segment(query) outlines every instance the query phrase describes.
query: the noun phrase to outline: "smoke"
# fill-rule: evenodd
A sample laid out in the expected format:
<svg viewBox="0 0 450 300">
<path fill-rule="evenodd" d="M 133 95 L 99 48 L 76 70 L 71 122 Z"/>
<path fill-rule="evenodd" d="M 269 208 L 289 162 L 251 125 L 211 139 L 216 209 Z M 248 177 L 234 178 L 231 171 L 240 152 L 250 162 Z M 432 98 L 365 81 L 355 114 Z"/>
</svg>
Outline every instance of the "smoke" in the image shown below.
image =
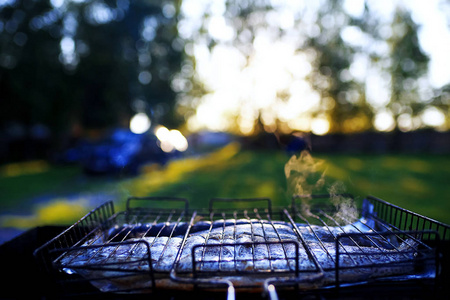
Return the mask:
<svg viewBox="0 0 450 300">
<path fill-rule="evenodd" d="M 350 223 L 355 222 L 358 218 L 358 211 L 354 199 L 346 195 L 345 196 L 346 190 L 345 185 L 339 181 L 335 181 L 328 189 L 330 197 L 330 201 L 333 206 L 334 204 L 335 212 L 332 217 L 339 222 Z"/>
<path fill-rule="evenodd" d="M 325 181 L 330 179 L 326 177 L 325 161 L 313 158 L 309 151 L 303 150 L 299 156 L 293 155 L 285 165 L 284 169 L 287 182 L 287 196 L 292 197 L 301 195 L 301 203 L 300 207 L 301 213 L 307 216 L 312 216 L 314 215 L 311 209 L 311 205 L 313 200 L 312 195 L 326 192 L 330 195 L 329 204 L 334 208 L 334 212 L 332 216 L 336 221 L 346 223 L 355 221 L 358 217 L 357 208 L 352 198 L 342 194 L 346 192 L 344 183 L 337 181 L 330 184 Z"/>
<path fill-rule="evenodd" d="M 287 181 L 287 191 L 289 195 L 310 195 L 314 192 L 320 190 L 323 186 L 325 182 L 325 172 L 320 171 L 323 167 L 324 162 L 321 160 L 313 159 L 308 151 L 304 150 L 299 156 L 293 155 L 285 165 L 285 174 Z"/>
<path fill-rule="evenodd" d="M 287 182 L 287 194 L 291 197 L 298 195 L 303 195 L 301 208 L 303 213 L 310 216 L 310 207 L 311 195 L 323 189 L 325 182 L 325 171 L 323 171 L 324 161 L 322 160 L 314 159 L 308 151 L 305 150 L 301 152 L 299 156 L 293 155 L 285 165 L 284 169 Z"/>
</svg>

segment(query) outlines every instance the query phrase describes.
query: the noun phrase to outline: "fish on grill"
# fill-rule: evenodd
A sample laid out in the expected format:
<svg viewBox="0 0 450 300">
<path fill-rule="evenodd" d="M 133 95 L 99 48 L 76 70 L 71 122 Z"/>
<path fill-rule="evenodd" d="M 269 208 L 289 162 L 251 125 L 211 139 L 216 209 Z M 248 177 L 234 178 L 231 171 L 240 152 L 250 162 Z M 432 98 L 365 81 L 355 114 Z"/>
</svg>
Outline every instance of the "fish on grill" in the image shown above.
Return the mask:
<svg viewBox="0 0 450 300">
<path fill-rule="evenodd" d="M 280 221 L 272 221 L 257 219 L 229 219 L 231 220 L 201 221 L 189 227 L 187 223 L 170 223 L 116 226 L 110 229 L 106 238 L 101 233 L 81 246 L 69 250 L 60 257 L 58 264 L 66 273 L 77 273 L 86 278 L 103 291 L 113 291 L 119 287 L 123 289 L 145 288 L 150 285 L 149 272 L 156 276 L 159 286 L 169 285 L 171 289 L 180 287 L 169 282 L 167 275 L 172 269 L 181 274 L 191 274 L 195 272 L 197 276 L 212 277 L 217 276 L 230 278 L 234 285 L 260 286 L 265 278 L 298 273 L 310 286 L 315 288 L 335 283 L 335 268 L 338 263 L 340 280 L 348 282 L 358 282 L 372 278 L 413 273 L 417 267 L 416 261 L 418 250 L 418 243 L 411 239 L 400 240 L 378 236 L 347 236 L 335 241 L 340 233 L 368 233 L 373 231 L 362 219 L 352 224 L 342 227 L 321 226 L 306 224 L 293 224 Z M 335 261 L 337 249 L 339 253 L 339 260 Z"/>
</svg>

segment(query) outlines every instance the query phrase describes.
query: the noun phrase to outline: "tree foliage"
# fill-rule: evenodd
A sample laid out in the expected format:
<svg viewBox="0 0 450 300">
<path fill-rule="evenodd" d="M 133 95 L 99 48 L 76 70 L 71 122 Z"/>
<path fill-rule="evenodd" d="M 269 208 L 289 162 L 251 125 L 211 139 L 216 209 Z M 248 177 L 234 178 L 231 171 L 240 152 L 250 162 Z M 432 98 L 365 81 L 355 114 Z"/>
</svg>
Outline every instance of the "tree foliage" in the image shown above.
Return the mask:
<svg viewBox="0 0 450 300">
<path fill-rule="evenodd" d="M 250 118 L 262 130 L 275 130 L 271 124 L 276 124 L 279 130 L 292 131 L 291 121 L 270 111 L 286 105 L 291 100 L 308 107 L 309 119 L 324 118 L 330 122 L 329 132 L 355 132 L 373 129 L 374 120 L 380 111 L 391 113 L 398 129 L 400 119 L 419 117 L 429 103 L 444 113 L 448 112 L 448 86 L 433 90 L 426 81 L 429 59 L 421 48 L 418 38 L 418 26 L 407 9 L 399 4 L 391 21 L 382 20 L 371 10 L 370 1 L 366 1 L 361 15 L 350 14 L 342 0 L 283 4 L 277 1 L 246 1 L 228 0 L 207 3 L 184 0 L 171 0 L 161 1 L 101 0 L 57 1 L 11 0 L 0 2 L 0 131 L 14 132 L 27 131 L 37 124 L 47 126 L 55 140 L 69 136 L 74 128 L 102 128 L 124 124 L 134 112 L 147 112 L 154 122 L 174 127 L 194 116 L 207 95 L 215 92 L 198 73 L 199 44 L 208 50 L 207 56 L 220 46 L 234 49 L 243 60 L 242 70 L 251 65 L 260 44 L 261 32 L 273 43 L 289 40 L 295 46 L 295 54 L 304 55 L 308 60 L 307 73 L 304 78 L 320 100 L 309 108 L 304 97 L 293 97 L 292 86 L 298 85 L 294 74 L 291 86 L 281 88 L 275 92 L 273 105 L 250 107 L 259 99 L 241 99 L 242 107 L 247 110 L 245 117 L 242 110 L 229 115 L 229 121 L 238 129 Z M 368 80 L 369 72 L 376 73 L 386 81 L 384 99 L 372 100 L 368 92 L 371 87 Z M 190 6 L 196 14 L 190 19 L 182 10 L 182 6 Z M 355 67 L 359 64 L 360 69 L 366 67 L 365 74 L 355 75 Z M 217 25 L 221 25 L 221 32 L 217 32 Z M 421 126 L 410 126 L 406 128 L 415 129 Z"/>
<path fill-rule="evenodd" d="M 56 139 L 66 135 L 76 125 L 87 129 L 117 126 L 127 121 L 132 113 L 142 111 L 148 113 L 154 121 L 171 125 L 178 125 L 173 112 L 175 96 L 171 88 L 171 75 L 178 70 L 182 57 L 182 46 L 177 39 L 177 14 L 179 5 L 177 1 L 157 2 L 153 1 L 101 0 L 79 1 L 46 1 L 16 0 L 0 5 L 0 96 L 0 128 L 8 128 L 15 124 L 27 129 L 36 124 L 47 125 Z"/>
<path fill-rule="evenodd" d="M 391 63 L 387 69 L 391 77 L 391 98 L 388 106 L 393 112 L 396 119 L 401 114 L 406 112 L 415 115 L 424 107 L 420 104 L 419 85 L 417 80 L 424 76 L 428 70 L 428 66 L 429 58 L 423 51 L 420 46 L 417 34 L 418 30 L 418 26 L 413 21 L 409 12 L 398 8 L 395 13 L 394 19 L 392 25 L 392 36 L 388 40 L 390 47 L 390 53 Z"/>
<path fill-rule="evenodd" d="M 293 5 L 293 21 L 288 26 L 284 8 L 276 1 L 238 1 L 226 0 L 224 10 L 220 16 L 231 29 L 234 36 L 233 40 L 217 38 L 211 25 L 214 13 L 212 8 L 204 6 L 202 21 L 195 33 L 185 37 L 187 44 L 207 45 L 211 56 L 218 47 L 231 45 L 245 60 L 242 69 L 243 73 L 252 62 L 257 52 L 258 37 L 263 31 L 273 42 L 296 39 L 296 52 L 308 56 L 311 69 L 305 78 L 320 97 L 319 104 L 310 109 L 310 119 L 319 118 L 328 120 L 330 126 L 327 132 L 341 132 L 346 133 L 373 130 L 376 117 L 381 112 L 392 116 L 394 128 L 405 130 L 417 129 L 424 126 L 420 120 L 420 115 L 432 100 L 433 89 L 426 79 L 429 58 L 422 49 L 418 39 L 419 26 L 413 20 L 410 12 L 405 6 L 398 3 L 391 20 L 381 17 L 372 10 L 371 1 L 365 1 L 363 11 L 358 15 L 349 13 L 342 0 L 323 1 L 321 5 L 313 2 Z M 190 88 L 181 93 L 183 113 L 194 114 L 196 109 L 205 99 L 204 95 L 215 93 L 204 86 L 206 82 L 195 74 L 184 78 L 191 82 Z M 277 90 L 273 107 L 282 106 L 293 96 L 290 89 Z M 264 109 L 256 108 L 253 117 L 256 124 L 253 129 L 264 128 Z M 288 131 L 293 129 L 282 116 L 278 115 L 275 122 L 281 130 Z M 368 78 L 376 76 L 383 93 L 373 93 L 375 83 Z M 195 53 L 187 53 L 192 65 L 196 67 L 198 57 Z M 399 126 L 399 118 L 411 120 L 415 125 Z M 237 128 L 241 116 L 233 115 L 228 119 L 233 119 Z M 298 98 L 298 106 L 304 105 L 304 99 Z M 435 94 L 439 94 L 439 90 L 434 90 Z M 299 84 L 292 80 L 292 85 Z"/>
<path fill-rule="evenodd" d="M 355 53 L 360 49 L 346 43 L 342 37 L 342 32 L 345 27 L 360 23 L 361 20 L 356 20 L 348 15 L 344 10 L 342 6 L 342 1 L 331 1 L 331 5 L 323 6 L 319 9 L 317 19 L 320 32 L 315 36 L 311 37 L 306 43 L 305 48 L 310 49 L 315 52 L 315 58 L 313 62 L 313 69 L 308 78 L 314 89 L 320 93 L 321 97 L 321 105 L 316 113 L 326 115 L 331 121 L 330 131 L 347 133 L 364 131 L 371 128 L 371 120 L 373 115 L 366 101 L 364 83 L 352 77 L 350 70 Z"/>
</svg>

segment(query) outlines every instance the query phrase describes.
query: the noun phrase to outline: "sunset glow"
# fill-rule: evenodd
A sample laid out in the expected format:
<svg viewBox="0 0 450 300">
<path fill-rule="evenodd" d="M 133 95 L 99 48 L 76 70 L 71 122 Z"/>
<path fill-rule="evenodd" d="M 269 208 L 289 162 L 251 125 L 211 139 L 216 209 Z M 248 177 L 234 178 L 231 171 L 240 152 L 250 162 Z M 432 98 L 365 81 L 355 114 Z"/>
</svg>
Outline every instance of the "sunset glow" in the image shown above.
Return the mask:
<svg viewBox="0 0 450 300">
<path fill-rule="evenodd" d="M 306 131 L 321 135 L 330 132 L 333 120 L 314 116 L 322 114 L 324 108 L 336 105 L 336 100 L 328 101 L 312 88 L 308 78 L 313 68 L 311 64 L 316 54 L 302 49 L 303 38 L 317 36 L 319 28 L 314 25 L 319 2 L 286 1 L 282 3 L 271 1 L 274 9 L 265 15 L 247 21 L 256 27 L 263 23 L 254 33 L 254 37 L 244 30 L 239 31 L 226 15 L 225 1 L 206 1 L 184 0 L 181 9 L 183 18 L 178 27 L 181 37 L 194 41 L 186 45 L 186 52 L 195 59 L 195 75 L 204 85 L 208 93 L 195 99 L 196 111 L 186 119 L 188 130 L 195 131 L 206 129 L 214 131 L 233 131 L 245 135 L 253 133 L 257 122 L 261 121 L 266 131 Z M 373 128 L 380 131 L 391 131 L 396 125 L 405 132 L 425 126 L 438 127 L 446 126 L 440 110 L 427 110 L 418 118 L 410 116 L 406 113 L 396 119 L 387 108 L 390 98 L 390 78 L 371 65 L 369 53 L 385 54 L 390 49 L 386 39 L 394 33 L 387 25 L 385 30 L 386 40 L 375 42 L 357 27 L 348 25 L 341 33 L 342 39 L 350 45 L 363 48 L 362 52 L 355 55 L 350 67 L 341 74 L 345 80 L 363 83 L 366 94 L 366 100 L 375 113 Z M 421 28 L 419 32 L 420 45 L 430 57 L 430 69 L 426 78 L 422 78 L 416 82 L 424 102 L 429 100 L 431 87 L 439 87 L 450 81 L 450 69 L 437 65 L 437 61 L 448 61 L 449 57 L 446 52 L 450 45 L 450 32 L 444 24 L 445 16 L 439 10 L 438 1 L 415 1 L 407 2 L 348 0 L 344 2 L 344 9 L 351 17 L 362 17 L 365 3 L 376 16 L 388 24 L 392 18 L 398 3 L 411 10 L 411 15 Z M 206 15 L 206 32 L 218 43 L 211 47 L 206 39 L 197 36 L 202 24 L 201 18 Z M 348 122 L 350 131 L 365 127 L 363 119 L 356 117 Z M 281 37 L 275 33 L 273 28 L 283 29 L 286 33 Z M 300 17 L 305 20 L 304 26 L 297 26 L 295 20 Z M 244 47 L 238 48 L 233 45 L 233 40 L 239 40 Z M 337 20 L 330 20 L 331 27 Z M 325 81 L 319 84 L 329 84 Z"/>
</svg>

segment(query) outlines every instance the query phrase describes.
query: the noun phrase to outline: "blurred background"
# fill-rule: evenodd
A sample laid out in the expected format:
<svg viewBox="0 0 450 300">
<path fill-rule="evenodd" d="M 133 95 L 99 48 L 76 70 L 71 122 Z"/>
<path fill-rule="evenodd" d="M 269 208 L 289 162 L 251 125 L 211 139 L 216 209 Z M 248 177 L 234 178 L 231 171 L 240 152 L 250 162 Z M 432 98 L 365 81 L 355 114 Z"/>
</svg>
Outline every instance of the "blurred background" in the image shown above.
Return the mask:
<svg viewBox="0 0 450 300">
<path fill-rule="evenodd" d="M 283 0 L 172 0 L 163 1 L 95 0 L 0 0 L 0 243 L 31 227 L 49 224 L 69 224 L 105 200 L 114 200 L 120 207 L 128 196 L 168 195 L 188 197 L 194 207 L 204 207 L 210 197 L 271 197 L 277 205 L 287 205 L 289 199 L 284 168 L 290 157 L 307 148 L 314 158 L 323 162 L 316 172 L 325 172 L 330 182 L 342 181 L 348 191 L 361 198 L 368 194 L 450 224 L 449 178 L 450 172 L 450 1 L 332 0 L 313 1 Z"/>
</svg>

